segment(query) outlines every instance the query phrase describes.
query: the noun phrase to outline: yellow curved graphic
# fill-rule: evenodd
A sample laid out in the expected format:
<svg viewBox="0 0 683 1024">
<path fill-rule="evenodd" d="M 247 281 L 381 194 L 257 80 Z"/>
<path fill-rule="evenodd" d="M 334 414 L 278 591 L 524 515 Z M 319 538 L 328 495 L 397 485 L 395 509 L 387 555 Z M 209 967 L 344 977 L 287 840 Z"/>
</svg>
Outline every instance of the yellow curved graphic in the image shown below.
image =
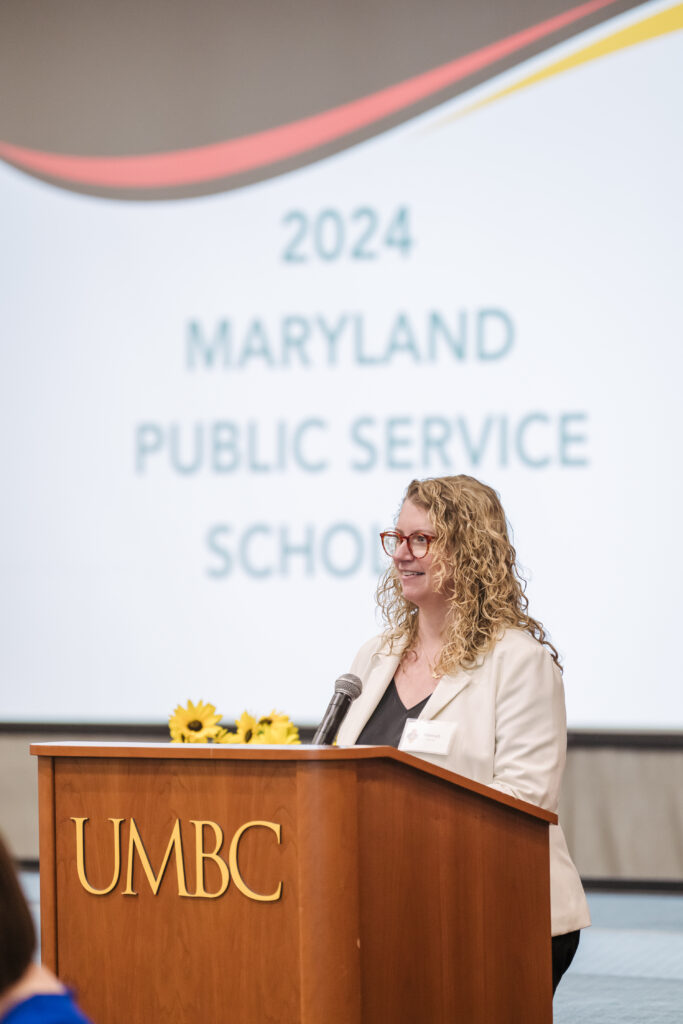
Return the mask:
<svg viewBox="0 0 683 1024">
<path fill-rule="evenodd" d="M 525 88 L 589 62 L 634 45 L 683 28 L 683 2 L 626 27 L 561 59 L 507 87 L 443 119 L 440 125 L 466 115 Z"/>
</svg>

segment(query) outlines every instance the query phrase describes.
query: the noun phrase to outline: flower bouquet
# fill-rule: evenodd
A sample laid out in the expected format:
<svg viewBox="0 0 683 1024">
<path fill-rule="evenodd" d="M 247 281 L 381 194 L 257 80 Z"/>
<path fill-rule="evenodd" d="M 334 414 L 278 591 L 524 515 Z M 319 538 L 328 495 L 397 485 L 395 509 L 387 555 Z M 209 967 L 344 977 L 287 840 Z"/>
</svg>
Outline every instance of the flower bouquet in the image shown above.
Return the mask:
<svg viewBox="0 0 683 1024">
<path fill-rule="evenodd" d="M 300 744 L 298 729 L 287 715 L 274 711 L 257 719 L 245 710 L 236 723 L 235 731 L 231 731 L 220 723 L 221 715 L 217 713 L 214 705 L 200 700 L 196 704 L 189 700 L 186 706 L 178 705 L 169 719 L 169 729 L 172 742 L 254 743 L 261 744 Z"/>
</svg>

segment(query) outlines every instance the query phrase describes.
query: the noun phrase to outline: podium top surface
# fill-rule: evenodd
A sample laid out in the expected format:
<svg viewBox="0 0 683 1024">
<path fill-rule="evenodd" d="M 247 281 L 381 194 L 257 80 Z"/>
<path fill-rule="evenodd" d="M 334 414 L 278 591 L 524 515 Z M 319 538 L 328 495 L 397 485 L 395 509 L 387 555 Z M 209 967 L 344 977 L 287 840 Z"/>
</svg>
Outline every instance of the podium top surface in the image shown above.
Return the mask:
<svg viewBox="0 0 683 1024">
<path fill-rule="evenodd" d="M 169 742 L 161 743 L 132 743 L 128 742 L 108 743 L 75 741 L 70 742 L 30 744 L 30 753 L 40 758 L 85 758 L 183 760 L 202 761 L 311 761 L 315 762 L 383 760 L 397 762 L 423 773 L 446 781 L 460 788 L 487 798 L 549 824 L 556 824 L 558 820 L 554 813 L 447 770 L 439 766 L 389 746 L 366 746 L 338 747 L 303 745 L 178 744 Z"/>
</svg>

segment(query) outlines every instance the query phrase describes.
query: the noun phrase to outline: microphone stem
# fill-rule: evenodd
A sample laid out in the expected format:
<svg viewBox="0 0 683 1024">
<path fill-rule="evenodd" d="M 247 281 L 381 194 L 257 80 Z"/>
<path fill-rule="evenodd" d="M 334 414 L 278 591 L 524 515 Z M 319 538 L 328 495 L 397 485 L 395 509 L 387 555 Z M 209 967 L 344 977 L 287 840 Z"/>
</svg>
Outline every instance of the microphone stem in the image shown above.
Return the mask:
<svg viewBox="0 0 683 1024">
<path fill-rule="evenodd" d="M 323 718 L 312 740 L 313 745 L 331 745 L 335 738 L 351 702 L 351 697 L 343 693 L 334 693 Z"/>
</svg>

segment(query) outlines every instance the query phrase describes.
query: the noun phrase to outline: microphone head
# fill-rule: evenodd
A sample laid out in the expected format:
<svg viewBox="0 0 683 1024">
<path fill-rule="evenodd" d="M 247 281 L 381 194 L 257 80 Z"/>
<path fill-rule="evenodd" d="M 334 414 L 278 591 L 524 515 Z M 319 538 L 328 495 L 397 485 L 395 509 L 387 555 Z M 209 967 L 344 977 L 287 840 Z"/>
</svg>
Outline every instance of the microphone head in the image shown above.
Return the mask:
<svg viewBox="0 0 683 1024">
<path fill-rule="evenodd" d="M 342 693 L 354 700 L 359 696 L 362 690 L 362 681 L 356 674 L 348 673 L 339 677 L 335 683 L 335 693 Z"/>
</svg>

